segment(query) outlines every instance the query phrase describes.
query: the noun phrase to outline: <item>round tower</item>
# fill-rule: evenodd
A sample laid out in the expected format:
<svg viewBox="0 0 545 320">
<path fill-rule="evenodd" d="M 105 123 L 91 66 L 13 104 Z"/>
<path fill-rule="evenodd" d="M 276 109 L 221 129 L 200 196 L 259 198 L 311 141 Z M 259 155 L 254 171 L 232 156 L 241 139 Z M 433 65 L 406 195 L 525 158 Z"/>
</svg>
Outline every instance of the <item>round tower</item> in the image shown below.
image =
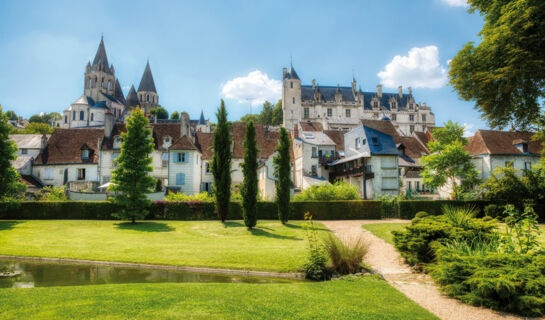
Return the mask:
<svg viewBox="0 0 545 320">
<path fill-rule="evenodd" d="M 283 126 L 292 131 L 294 127 L 301 119 L 302 106 L 301 97 L 301 81 L 291 64 L 289 71 L 285 68 L 283 68 L 283 79 L 282 98 L 283 120 Z"/>
</svg>

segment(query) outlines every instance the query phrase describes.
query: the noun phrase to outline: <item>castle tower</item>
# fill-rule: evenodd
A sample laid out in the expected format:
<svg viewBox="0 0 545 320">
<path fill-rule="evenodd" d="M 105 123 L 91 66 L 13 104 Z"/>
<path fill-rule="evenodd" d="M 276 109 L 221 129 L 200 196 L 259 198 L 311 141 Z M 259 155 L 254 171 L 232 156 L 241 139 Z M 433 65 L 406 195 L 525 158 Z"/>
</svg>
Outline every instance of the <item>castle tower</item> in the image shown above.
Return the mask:
<svg viewBox="0 0 545 320">
<path fill-rule="evenodd" d="M 291 131 L 300 120 L 302 107 L 301 104 L 301 81 L 299 78 L 292 65 L 291 64 L 288 72 L 285 67 L 283 70 L 283 81 L 282 98 L 283 120 L 283 126 Z"/>
<path fill-rule="evenodd" d="M 140 105 L 140 101 L 139 101 L 137 93 L 135 89 L 134 85 L 132 85 L 128 94 L 126 98 L 126 105 L 128 108 L 132 108 Z"/>
<path fill-rule="evenodd" d="M 92 64 L 89 61 L 86 67 L 84 89 L 84 94 L 98 101 L 98 93 L 100 92 L 115 96 L 116 92 L 116 82 L 115 71 L 113 65 L 109 65 L 104 44 L 103 37 L 101 37 L 101 40 Z"/>
<path fill-rule="evenodd" d="M 148 60 L 137 91 L 138 98 L 140 102 L 140 105 L 145 111 L 149 113 L 150 109 L 158 107 L 158 96 L 154 82 L 153 76 L 151 70 Z"/>
</svg>

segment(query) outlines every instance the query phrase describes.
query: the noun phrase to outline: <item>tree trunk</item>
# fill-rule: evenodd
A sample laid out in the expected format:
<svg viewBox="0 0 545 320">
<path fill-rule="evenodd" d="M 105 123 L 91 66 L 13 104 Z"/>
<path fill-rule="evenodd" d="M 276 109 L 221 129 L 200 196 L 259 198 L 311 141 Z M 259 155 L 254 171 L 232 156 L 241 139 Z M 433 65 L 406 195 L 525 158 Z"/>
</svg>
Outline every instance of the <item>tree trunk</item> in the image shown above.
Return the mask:
<svg viewBox="0 0 545 320">
<path fill-rule="evenodd" d="M 135 223 L 135 218 L 136 217 L 132 216 L 132 223 Z"/>
</svg>

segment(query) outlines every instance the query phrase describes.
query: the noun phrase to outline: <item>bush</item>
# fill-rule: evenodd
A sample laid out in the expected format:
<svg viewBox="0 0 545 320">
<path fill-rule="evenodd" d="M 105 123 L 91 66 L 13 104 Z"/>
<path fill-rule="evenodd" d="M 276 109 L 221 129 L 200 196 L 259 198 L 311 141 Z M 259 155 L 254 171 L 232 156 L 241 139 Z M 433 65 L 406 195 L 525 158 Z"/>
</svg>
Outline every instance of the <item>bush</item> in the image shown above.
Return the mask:
<svg viewBox="0 0 545 320">
<path fill-rule="evenodd" d="M 439 244 L 444 244 L 451 240 L 464 240 L 471 241 L 476 238 L 487 239 L 497 236 L 495 232 L 496 225 L 495 221 L 485 221 L 482 219 L 472 219 L 460 226 L 453 226 L 445 216 L 427 216 L 414 219 L 410 225 L 406 227 L 404 231 L 393 231 L 394 239 L 394 244 L 397 249 L 410 265 L 415 265 L 421 267 L 433 261 L 435 257 L 433 247 Z"/>
<path fill-rule="evenodd" d="M 293 198 L 293 201 L 314 201 L 337 200 L 356 200 L 360 199 L 359 190 L 357 186 L 342 181 L 338 181 L 334 184 L 325 183 L 318 185 L 314 185 L 302 191 L 302 193 L 297 195 Z"/>
<path fill-rule="evenodd" d="M 68 199 L 65 192 L 65 188 L 64 186 L 60 187 L 49 186 L 45 186 L 38 192 L 34 194 L 34 197 L 39 201 L 67 201 Z"/>
<path fill-rule="evenodd" d="M 174 202 L 198 201 L 203 202 L 214 202 L 214 200 L 213 196 L 209 193 L 205 191 L 197 194 L 174 193 L 170 193 L 163 198 L 167 201 Z"/>
<path fill-rule="evenodd" d="M 484 215 L 487 216 L 494 218 L 503 218 L 504 206 L 502 205 L 491 204 L 484 207 Z"/>
<path fill-rule="evenodd" d="M 458 206 L 466 206 L 470 205 L 474 206 L 477 210 L 477 217 L 483 216 L 483 210 L 485 206 L 491 203 L 490 201 L 486 200 L 473 200 L 469 201 L 459 200 L 398 200 L 398 209 L 399 213 L 398 217 L 402 219 L 411 219 L 415 217 L 416 213 L 420 211 L 424 211 L 432 215 L 439 215 L 443 214 L 442 209 L 443 205 Z"/>
<path fill-rule="evenodd" d="M 320 281 L 329 280 L 331 277 L 331 272 L 326 265 L 328 259 L 325 250 L 320 244 L 318 240 L 316 228 L 313 221 L 313 216 L 307 212 L 304 217 L 306 221 L 303 226 L 307 236 L 309 253 L 307 263 L 303 264 L 303 269 L 306 279 Z"/>
<path fill-rule="evenodd" d="M 330 233 L 324 240 L 324 247 L 332 263 L 332 272 L 343 275 L 346 274 L 357 273 L 361 271 L 361 264 L 364 257 L 368 251 L 368 246 L 361 237 L 353 239 L 344 239 L 340 240 L 335 236 Z"/>
</svg>

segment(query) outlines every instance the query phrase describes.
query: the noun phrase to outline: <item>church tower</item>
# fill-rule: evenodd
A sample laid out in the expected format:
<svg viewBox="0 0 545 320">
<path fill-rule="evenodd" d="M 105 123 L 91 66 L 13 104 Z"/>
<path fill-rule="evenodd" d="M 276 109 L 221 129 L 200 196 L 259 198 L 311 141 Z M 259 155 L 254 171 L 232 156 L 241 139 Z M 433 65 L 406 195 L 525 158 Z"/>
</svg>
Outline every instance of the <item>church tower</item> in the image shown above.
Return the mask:
<svg viewBox="0 0 545 320">
<path fill-rule="evenodd" d="M 145 111 L 149 113 L 150 109 L 158 107 L 158 96 L 155 85 L 149 62 L 148 60 L 143 74 L 138 88 L 137 95 L 140 102 L 140 105 Z"/>
<path fill-rule="evenodd" d="M 283 68 L 283 78 L 282 99 L 283 121 L 283 126 L 289 130 L 293 130 L 294 126 L 297 125 L 301 118 L 301 112 L 302 108 L 301 101 L 301 81 L 291 64 L 288 72 L 286 68 Z"/>
<path fill-rule="evenodd" d="M 84 94 L 94 99 L 95 101 L 99 99 L 99 92 L 105 93 L 114 96 L 120 94 L 116 90 L 116 82 L 115 71 L 113 65 L 109 65 L 104 44 L 103 37 L 101 37 L 101 40 L 92 64 L 89 61 L 86 67 L 84 89 Z"/>
</svg>

